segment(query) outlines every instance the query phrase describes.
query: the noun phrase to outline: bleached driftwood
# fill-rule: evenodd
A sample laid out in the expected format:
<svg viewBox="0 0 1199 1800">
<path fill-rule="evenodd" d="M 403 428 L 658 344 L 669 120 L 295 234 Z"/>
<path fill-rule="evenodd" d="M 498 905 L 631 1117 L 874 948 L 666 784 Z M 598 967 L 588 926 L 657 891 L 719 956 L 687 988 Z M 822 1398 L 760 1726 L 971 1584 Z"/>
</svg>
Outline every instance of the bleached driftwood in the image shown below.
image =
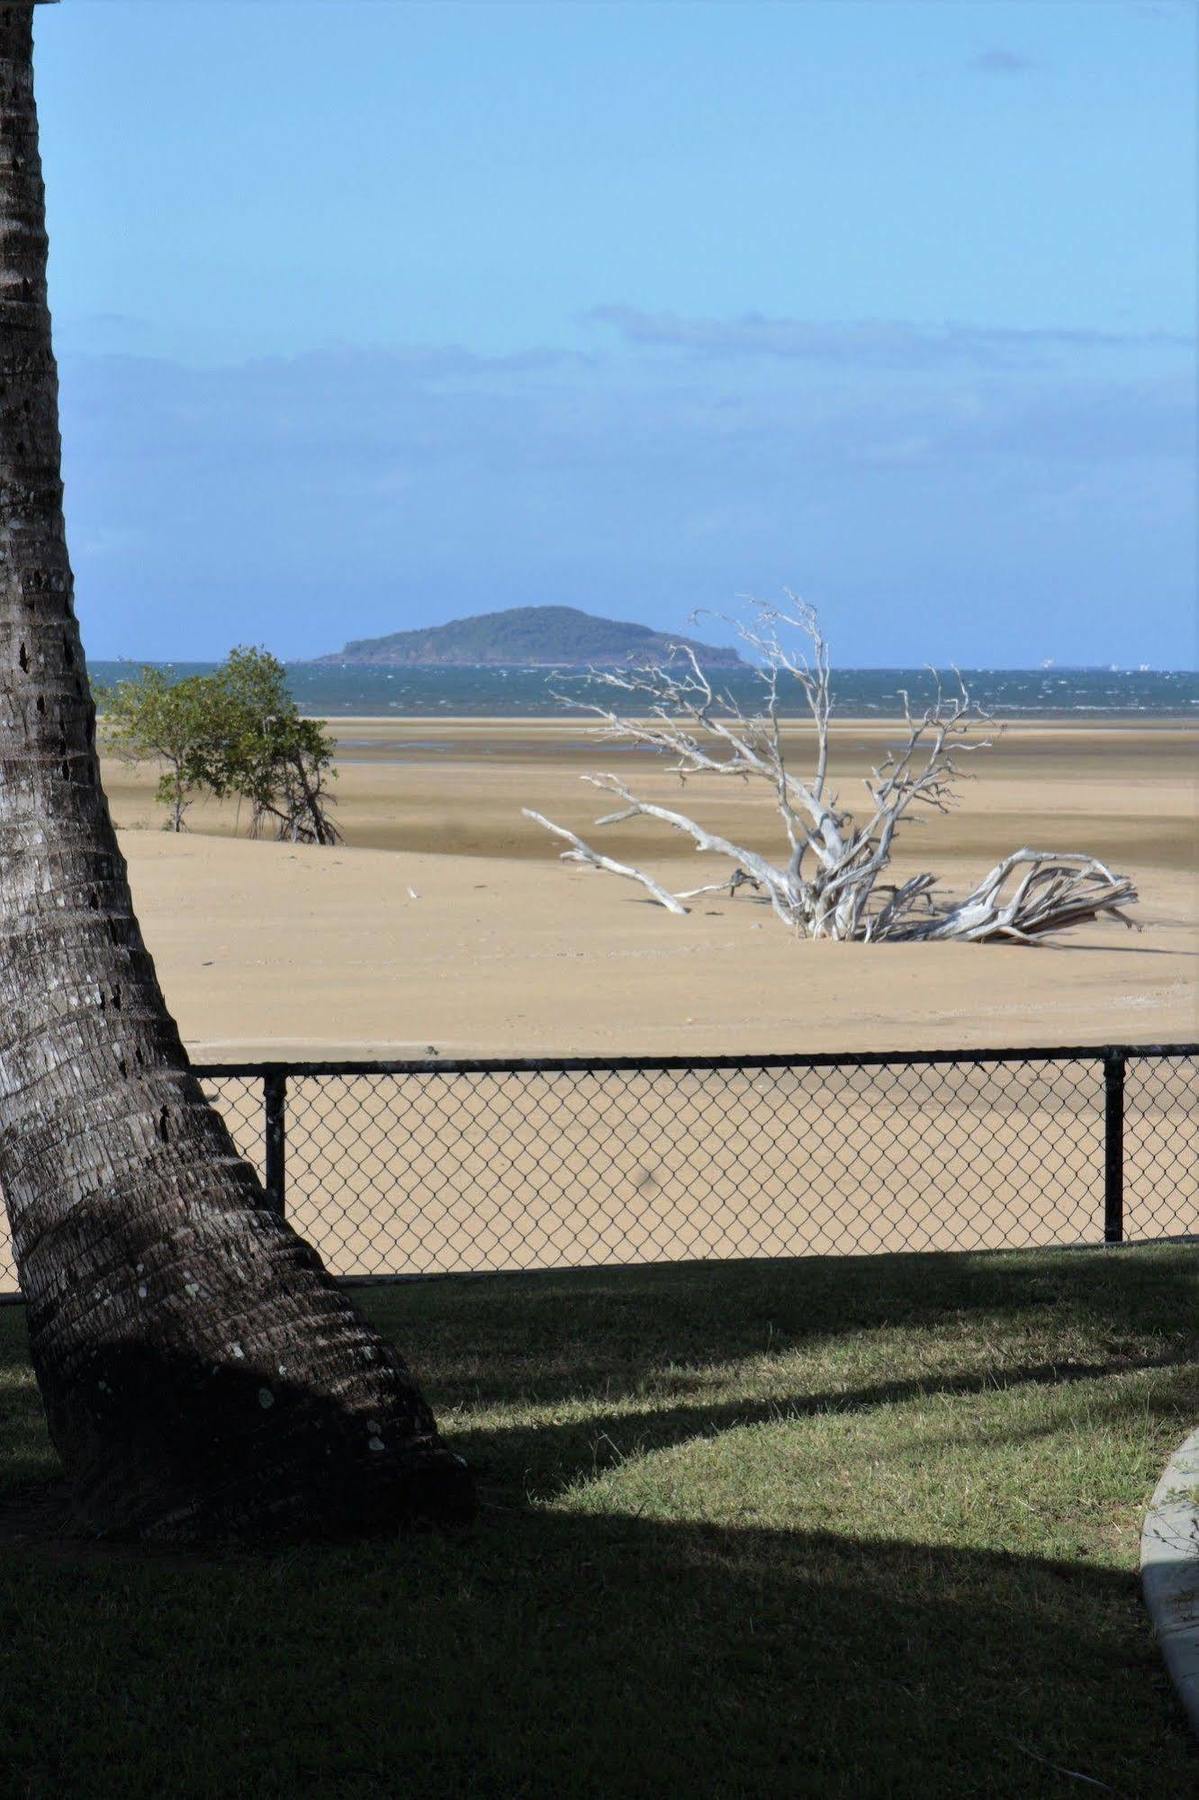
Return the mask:
<svg viewBox="0 0 1199 1800">
<path fill-rule="evenodd" d="M 608 872 L 637 881 L 647 889 L 660 904 L 675 914 L 685 915 L 688 911 L 681 898 L 673 895 L 647 874 L 630 866 L 622 864 L 595 851 L 573 833 L 531 809 L 525 808 L 523 814 L 571 844 L 571 849 L 560 853 L 562 860 L 584 863 Z"/>
<path fill-rule="evenodd" d="M 1137 899 L 1133 883 L 1085 853 L 1020 849 L 1004 859 L 959 903 L 940 899 L 932 874 L 920 874 L 899 885 L 884 884 L 900 825 L 915 807 L 945 812 L 955 803 L 955 785 L 968 774 L 955 759 L 991 745 L 979 732 L 989 721 L 957 675 L 957 691 L 947 695 L 938 676 L 933 704 L 917 712 L 902 693 L 904 738 L 864 780 L 869 805 L 859 821 L 829 789 L 829 727 L 832 703 L 829 651 L 813 609 L 790 594 L 782 607 L 757 603 L 736 630 L 758 665 L 764 704 L 748 717 L 729 695 L 716 693 L 690 646 L 678 646 L 671 665 L 590 672 L 590 687 L 614 691 L 637 706 L 637 717 L 594 702 L 584 707 L 600 721 L 599 741 L 634 745 L 666 754 L 681 784 L 698 775 L 763 782 L 769 788 L 784 831 L 786 854 L 776 861 L 730 841 L 680 811 L 639 797 L 613 772 L 582 777 L 621 804 L 597 820 L 600 827 L 644 816 L 690 838 L 696 850 L 732 862 L 732 877 L 675 895 L 641 869 L 607 858 L 574 833 L 527 808 L 524 814 L 572 845 L 562 856 L 637 881 L 671 913 L 687 913 L 686 900 L 749 882 L 784 923 L 805 937 L 879 942 L 945 939 L 1030 941 L 1105 916 L 1133 925 L 1120 909 Z M 780 718 L 780 689 L 788 680 L 799 687 L 816 728 L 815 769 L 802 779 L 787 764 Z"/>
</svg>

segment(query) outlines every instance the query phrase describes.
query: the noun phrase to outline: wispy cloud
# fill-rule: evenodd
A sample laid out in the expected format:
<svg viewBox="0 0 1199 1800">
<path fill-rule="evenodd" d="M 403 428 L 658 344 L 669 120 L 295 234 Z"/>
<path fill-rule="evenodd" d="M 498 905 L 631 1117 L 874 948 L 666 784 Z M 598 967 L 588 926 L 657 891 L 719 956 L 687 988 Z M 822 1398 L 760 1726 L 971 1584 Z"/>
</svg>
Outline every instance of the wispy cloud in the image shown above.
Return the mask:
<svg viewBox="0 0 1199 1800">
<path fill-rule="evenodd" d="M 902 321 L 820 322 L 748 314 L 734 319 L 687 318 L 671 312 L 651 313 L 628 305 L 610 304 L 593 309 L 588 317 L 613 328 L 631 345 L 681 349 L 712 357 L 764 356 L 838 365 L 915 370 L 959 367 L 994 368 L 1038 365 L 1067 352 L 1194 346 L 1194 337 L 1165 333 L 1131 333 L 1065 328 L 1003 328 L 954 323 L 930 327 Z"/>
<path fill-rule="evenodd" d="M 1193 582 L 1194 389 L 1185 372 L 941 369 L 854 381 L 786 359 L 765 365 L 766 378 L 705 356 L 628 355 L 560 362 L 541 353 L 496 358 L 420 347 L 393 351 L 349 350 L 199 369 L 141 356 L 65 356 L 62 373 L 69 507 L 81 602 L 95 653 L 205 655 L 253 634 L 292 654 L 327 651 L 346 636 L 543 599 L 612 612 L 615 597 L 681 629 L 692 605 L 722 606 L 740 589 L 801 581 L 870 610 L 873 596 L 898 582 L 959 632 L 962 592 L 999 599 L 1007 590 L 1074 593 L 1081 643 L 1094 594 L 1125 595 L 1134 566 L 1150 568 L 1158 636 L 1132 660 L 1178 657 L 1165 619 Z M 977 644 L 944 637 L 946 656 L 998 655 L 980 624 Z M 866 636 L 845 654 L 887 659 Z"/>
<path fill-rule="evenodd" d="M 976 55 L 968 61 L 967 67 L 975 72 L 1002 77 L 1020 76 L 1032 71 L 1037 65 L 1033 60 L 1018 52 L 1002 47 L 992 47 Z"/>
</svg>

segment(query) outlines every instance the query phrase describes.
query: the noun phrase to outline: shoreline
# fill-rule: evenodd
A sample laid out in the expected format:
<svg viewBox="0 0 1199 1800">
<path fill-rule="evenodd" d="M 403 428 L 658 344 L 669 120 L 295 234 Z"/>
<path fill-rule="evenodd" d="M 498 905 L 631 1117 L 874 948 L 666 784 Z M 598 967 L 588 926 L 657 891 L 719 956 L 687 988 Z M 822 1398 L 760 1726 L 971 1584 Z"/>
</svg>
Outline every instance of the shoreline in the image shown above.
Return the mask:
<svg viewBox="0 0 1199 1800">
<path fill-rule="evenodd" d="M 561 712 L 444 712 L 439 709 L 413 713 L 330 712 L 300 707 L 298 716 L 334 727 L 355 724 L 404 727 L 433 725 L 594 729 L 593 716 L 564 708 Z M 1045 729 L 1082 730 L 1178 730 L 1199 732 L 1199 706 L 1192 712 L 1154 712 L 1130 709 L 1074 709 L 1066 711 L 1031 710 L 1019 713 L 997 713 L 977 722 L 997 730 Z M 833 713 L 831 728 L 895 728 L 904 725 L 903 713 Z M 812 728 L 810 714 L 797 712 L 780 714 L 780 724 L 787 729 Z"/>
<path fill-rule="evenodd" d="M 585 731 L 596 729 L 595 718 L 565 711 L 558 713 L 393 713 L 332 714 L 321 712 L 301 712 L 301 716 L 334 726 L 356 725 L 422 727 L 436 726 L 513 728 L 534 726 Z M 1158 729 L 1199 732 L 1199 708 L 1195 714 L 1105 713 L 1028 713 L 1017 716 L 997 715 L 978 722 L 993 730 L 1149 731 Z M 831 729 L 888 729 L 905 724 L 903 714 L 832 714 Z M 780 714 L 780 724 L 787 729 L 814 729 L 810 714 Z"/>
</svg>

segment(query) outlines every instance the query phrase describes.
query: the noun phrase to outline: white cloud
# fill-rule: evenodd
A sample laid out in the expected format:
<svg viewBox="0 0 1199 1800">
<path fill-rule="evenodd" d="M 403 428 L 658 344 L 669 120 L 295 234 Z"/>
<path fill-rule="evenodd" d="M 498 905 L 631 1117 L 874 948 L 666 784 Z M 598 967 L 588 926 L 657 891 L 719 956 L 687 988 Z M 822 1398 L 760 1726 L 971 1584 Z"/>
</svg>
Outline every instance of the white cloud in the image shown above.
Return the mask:
<svg viewBox="0 0 1199 1800">
<path fill-rule="evenodd" d="M 593 308 L 588 318 L 614 328 L 628 345 L 674 348 L 712 356 L 763 356 L 837 365 L 924 371 L 953 367 L 1006 368 L 1044 364 L 1054 357 L 1081 352 L 1194 347 L 1195 337 L 1162 332 L 1140 333 L 1055 327 L 1007 328 L 954 323 L 932 326 L 903 321 L 824 322 L 749 314 L 730 319 L 690 318 L 671 312 L 649 312 L 629 305 L 609 304 Z"/>
</svg>

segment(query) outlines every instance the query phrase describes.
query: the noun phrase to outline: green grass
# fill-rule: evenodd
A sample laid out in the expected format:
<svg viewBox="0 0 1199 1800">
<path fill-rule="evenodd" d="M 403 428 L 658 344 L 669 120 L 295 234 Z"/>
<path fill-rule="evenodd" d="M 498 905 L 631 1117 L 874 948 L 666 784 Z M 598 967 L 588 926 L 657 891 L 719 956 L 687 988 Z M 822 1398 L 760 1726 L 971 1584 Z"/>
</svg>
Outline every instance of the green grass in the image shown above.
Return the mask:
<svg viewBox="0 0 1199 1800">
<path fill-rule="evenodd" d="M 431 1283 L 371 1292 L 366 1305 L 409 1354 L 452 1439 L 477 1466 L 484 1510 L 470 1535 L 255 1557 L 92 1554 L 12 1541 L 0 1547 L 0 1790 L 23 1797 L 252 1796 L 747 1796 L 1028 1796 L 1100 1793 L 1179 1800 L 1199 1790 L 1199 1766 L 1140 1610 L 1135 1573 L 1140 1518 L 1167 1454 L 1199 1416 L 1196 1252 L 1161 1249 L 703 1266 Z M 0 1314 L 0 1468 L 11 1489 L 54 1473 L 25 1357 L 21 1314 Z"/>
</svg>

